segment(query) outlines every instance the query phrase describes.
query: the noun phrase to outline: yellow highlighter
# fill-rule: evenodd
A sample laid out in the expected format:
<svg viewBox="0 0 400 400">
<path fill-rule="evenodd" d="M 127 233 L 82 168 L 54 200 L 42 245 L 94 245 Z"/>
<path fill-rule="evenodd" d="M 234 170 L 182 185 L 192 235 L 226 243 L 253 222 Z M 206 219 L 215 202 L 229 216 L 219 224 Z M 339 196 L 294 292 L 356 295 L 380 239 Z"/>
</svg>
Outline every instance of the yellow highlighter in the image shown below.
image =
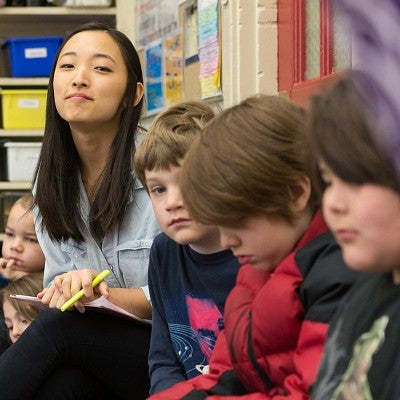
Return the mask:
<svg viewBox="0 0 400 400">
<path fill-rule="evenodd" d="M 75 303 L 79 300 L 84 296 L 84 290 L 82 289 L 78 292 L 62 305 L 61 310 L 63 312 L 68 309 Z M 92 281 L 92 287 L 96 287 L 99 283 L 103 281 L 110 272 L 110 270 L 104 270 L 98 274 Z"/>
</svg>

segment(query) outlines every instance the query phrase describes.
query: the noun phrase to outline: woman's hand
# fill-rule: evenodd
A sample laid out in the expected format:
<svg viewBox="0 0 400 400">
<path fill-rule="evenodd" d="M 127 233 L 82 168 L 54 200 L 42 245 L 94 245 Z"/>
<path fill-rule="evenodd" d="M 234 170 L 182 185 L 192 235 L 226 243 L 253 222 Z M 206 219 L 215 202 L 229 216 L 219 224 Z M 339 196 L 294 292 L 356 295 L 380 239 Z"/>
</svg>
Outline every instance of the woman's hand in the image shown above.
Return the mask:
<svg viewBox="0 0 400 400">
<path fill-rule="evenodd" d="M 95 270 L 87 269 L 82 270 L 78 270 L 70 271 L 56 277 L 51 285 L 38 294 L 38 296 L 44 304 L 48 304 L 52 308 L 56 308 L 60 309 L 65 302 L 82 289 L 83 289 L 85 293 L 81 300 L 75 303 L 74 306 L 78 311 L 83 312 L 85 311 L 84 303 L 92 300 L 100 295 L 108 298 L 108 286 L 104 280 L 94 288 L 92 286 L 92 280 L 99 272 Z"/>
</svg>

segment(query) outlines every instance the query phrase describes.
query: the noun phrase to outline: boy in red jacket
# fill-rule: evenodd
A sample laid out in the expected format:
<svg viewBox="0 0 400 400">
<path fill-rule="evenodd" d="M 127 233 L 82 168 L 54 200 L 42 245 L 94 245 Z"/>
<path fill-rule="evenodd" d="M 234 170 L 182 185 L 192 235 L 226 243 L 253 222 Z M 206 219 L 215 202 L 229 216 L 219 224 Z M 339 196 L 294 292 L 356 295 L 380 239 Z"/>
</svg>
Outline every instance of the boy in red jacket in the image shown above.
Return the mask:
<svg viewBox="0 0 400 400">
<path fill-rule="evenodd" d="M 248 399 L 307 399 L 319 364 L 329 322 L 343 296 L 360 276 L 347 268 L 342 259 L 340 249 L 328 229 L 319 210 L 319 201 L 310 183 L 303 148 L 303 123 L 306 113 L 291 102 L 277 96 L 257 96 L 246 99 L 238 105 L 224 111 L 206 126 L 189 151 L 184 161 L 181 176 L 182 193 L 190 214 L 200 223 L 217 225 L 220 229 L 222 246 L 231 249 L 242 265 L 235 286 L 228 297 L 225 307 L 225 328 L 218 338 L 210 364 L 210 373 L 176 385 L 155 395 L 150 399 L 227 399 L 241 397 Z"/>
</svg>

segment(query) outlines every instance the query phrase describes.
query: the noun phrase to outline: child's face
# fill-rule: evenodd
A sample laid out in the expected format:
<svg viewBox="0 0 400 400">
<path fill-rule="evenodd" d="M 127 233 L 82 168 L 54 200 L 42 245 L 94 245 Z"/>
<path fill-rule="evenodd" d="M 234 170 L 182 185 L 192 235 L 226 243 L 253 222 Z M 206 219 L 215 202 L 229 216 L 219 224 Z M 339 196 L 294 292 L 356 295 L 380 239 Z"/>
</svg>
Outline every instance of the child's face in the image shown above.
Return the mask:
<svg viewBox="0 0 400 400">
<path fill-rule="evenodd" d="M 290 224 L 287 220 L 282 217 L 268 217 L 263 215 L 261 216 L 253 216 L 244 218 L 242 227 L 238 228 L 223 227 L 219 226 L 222 247 L 231 249 L 241 265 L 249 263 L 256 269 L 267 271 L 272 271 L 292 250 L 298 240 L 304 232 L 309 222 L 309 218 L 305 216 L 298 219 L 294 224 Z"/>
<path fill-rule="evenodd" d="M 5 236 L 2 249 L 2 256 L 8 260 L 13 260 L 13 266 L 16 270 L 29 273 L 42 271 L 44 267 L 44 256 L 36 236 L 32 211 L 27 212 L 20 204 L 15 204 L 10 211 L 5 231 Z"/>
<path fill-rule="evenodd" d="M 323 195 L 323 210 L 326 221 L 336 238 L 342 249 L 345 262 L 354 269 L 362 271 L 381 272 L 394 270 L 396 274 L 400 276 L 400 246 L 398 240 L 400 229 L 400 195 L 390 188 L 374 184 L 355 185 L 346 182 L 337 177 L 324 163 L 320 163 L 321 175 L 327 186 Z"/>
<path fill-rule="evenodd" d="M 171 166 L 170 170 L 161 170 L 145 171 L 146 184 L 148 188 L 153 208 L 157 219 L 163 231 L 172 239 L 180 244 L 185 245 L 190 244 L 191 248 L 200 253 L 207 254 L 216 252 L 221 250 L 219 239 L 219 233 L 216 227 L 207 226 L 196 223 L 189 215 L 184 205 L 179 184 L 179 178 L 181 167 Z"/>
<path fill-rule="evenodd" d="M 4 299 L 3 306 L 4 320 L 8 330 L 11 341 L 15 343 L 29 325 L 31 321 L 26 318 L 13 307 L 9 300 Z"/>
</svg>

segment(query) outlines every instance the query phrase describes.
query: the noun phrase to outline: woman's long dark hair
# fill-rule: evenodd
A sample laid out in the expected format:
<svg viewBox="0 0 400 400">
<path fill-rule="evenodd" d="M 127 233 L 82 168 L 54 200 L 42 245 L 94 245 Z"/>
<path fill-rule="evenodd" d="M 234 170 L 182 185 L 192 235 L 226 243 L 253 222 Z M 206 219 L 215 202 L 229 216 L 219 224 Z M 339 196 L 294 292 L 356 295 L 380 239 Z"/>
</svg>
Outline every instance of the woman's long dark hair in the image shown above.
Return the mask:
<svg viewBox="0 0 400 400">
<path fill-rule="evenodd" d="M 128 82 L 125 97 L 127 105 L 122 113 L 118 132 L 112 144 L 107 162 L 100 179 L 90 211 L 89 220 L 91 234 L 100 241 L 112 227 L 122 221 L 128 200 L 133 187 L 132 166 L 132 160 L 135 149 L 135 137 L 143 105 L 143 99 L 134 106 L 137 86 L 137 82 L 143 82 L 143 78 L 140 60 L 133 44 L 124 34 L 119 31 L 108 27 L 102 23 L 90 22 L 79 27 L 70 33 L 57 53 L 49 81 L 47 100 L 46 123 L 42 147 L 38 163 L 33 180 L 35 185 L 34 205 L 38 207 L 42 218 L 41 227 L 47 231 L 51 239 L 58 242 L 71 238 L 78 242 L 83 241 L 83 236 L 77 225 L 80 221 L 79 192 L 79 172 L 80 160 L 73 141 L 69 125 L 59 114 L 56 108 L 53 89 L 53 81 L 56 62 L 65 43 L 74 35 L 83 31 L 105 31 L 113 38 L 120 48 L 127 68 Z"/>
</svg>

